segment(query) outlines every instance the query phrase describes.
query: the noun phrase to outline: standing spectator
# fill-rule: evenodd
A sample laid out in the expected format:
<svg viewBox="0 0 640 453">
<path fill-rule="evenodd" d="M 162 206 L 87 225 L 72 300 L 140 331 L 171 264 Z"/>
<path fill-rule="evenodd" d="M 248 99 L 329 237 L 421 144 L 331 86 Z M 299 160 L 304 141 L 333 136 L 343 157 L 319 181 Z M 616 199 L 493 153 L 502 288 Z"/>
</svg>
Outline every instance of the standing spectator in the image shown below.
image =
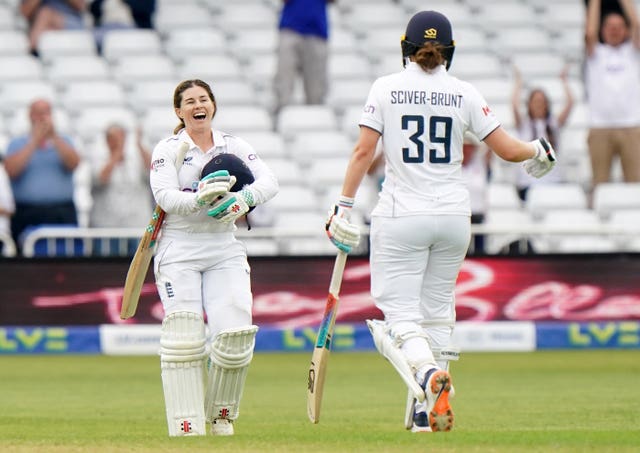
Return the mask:
<svg viewBox="0 0 640 453">
<path fill-rule="evenodd" d="M 332 4 L 333 0 L 283 0 L 284 5 L 281 12 L 279 24 L 279 32 L 278 59 L 274 86 L 276 99 L 275 112 L 279 112 L 282 107 L 291 103 L 295 85 L 298 75 L 302 76 L 306 104 L 323 104 L 328 90 L 328 42 L 329 30 L 327 8 L 327 2 Z"/>
<path fill-rule="evenodd" d="M 12 182 L 12 188 L 16 204 L 16 210 L 11 223 L 12 235 L 17 244 L 20 235 L 26 227 L 43 224 L 68 224 L 77 225 L 77 215 L 73 199 L 74 191 L 73 172 L 81 160 L 70 138 L 59 134 L 56 130 L 52 120 L 52 111 L 50 101 L 43 99 L 37 99 L 31 103 L 29 110 L 31 129 L 30 133 L 12 139 L 8 146 L 5 161 L 5 167 Z"/>
<path fill-rule="evenodd" d="M 0 235 L 10 238 L 11 236 L 11 218 L 15 211 L 15 204 L 11 187 L 10 181 L 3 162 L 2 161 L 2 157 L 0 154 Z M 3 243 L 0 241 L 0 255 L 3 250 Z"/>
<path fill-rule="evenodd" d="M 208 422 L 214 435 L 233 435 L 246 376 L 252 356 L 257 326 L 252 325 L 252 301 L 250 271 L 245 247 L 235 236 L 236 224 L 252 207 L 266 202 L 278 192 L 278 183 L 274 174 L 245 140 L 212 128 L 211 123 L 217 109 L 215 98 L 208 83 L 198 79 L 182 81 L 175 89 L 173 99 L 174 110 L 180 121 L 173 135 L 161 140 L 153 150 L 150 183 L 156 202 L 166 213 L 154 259 L 156 284 L 164 310 L 160 339 L 161 349 L 160 360 L 169 436 L 205 435 Z M 238 170 L 247 168 L 254 182 L 229 168 L 211 172 L 206 171 L 224 161 L 234 161 Z M 210 336 L 209 348 L 203 317 L 206 313 Z M 208 358 L 206 383 L 203 387 L 203 367 Z"/>
<path fill-rule="evenodd" d="M 537 137 L 545 137 L 557 152 L 559 148 L 560 131 L 565 125 L 573 107 L 573 96 L 568 83 L 568 66 L 565 66 L 560 75 L 565 95 L 565 103 L 561 111 L 557 116 L 553 115 L 551 102 L 544 90 L 540 88 L 535 88 L 530 91 L 526 104 L 525 115 L 521 111 L 522 88 L 523 82 L 519 69 L 514 66 L 514 73 L 515 81 L 512 96 L 512 106 L 515 126 L 521 139 L 526 140 L 531 140 Z M 533 178 L 522 167 L 518 165 L 516 177 L 516 184 L 520 198 L 525 201 L 528 189 L 531 185 L 541 183 L 552 183 L 561 182 L 563 178 L 561 166 L 557 166 L 543 179 Z"/>
<path fill-rule="evenodd" d="M 348 164 L 340 198 L 331 209 L 326 228 L 330 240 L 342 251 L 348 252 L 359 243 L 359 228 L 348 221 L 355 195 L 374 158 L 378 141 L 382 137 L 385 162 L 385 176 L 379 200 L 372 213 L 370 234 L 371 292 L 376 305 L 384 315 L 384 320 L 373 320 L 368 323 L 378 350 L 393 364 L 410 388 L 410 396 L 405 413 L 405 426 L 415 432 L 432 431 L 450 431 L 454 418 L 449 400 L 452 384 L 448 363 L 455 351 L 450 345 L 456 317 L 455 284 L 470 243 L 470 206 L 469 193 L 461 172 L 464 134 L 468 131 L 480 138 L 501 158 L 513 162 L 523 162 L 527 170 L 537 177 L 545 175 L 556 164 L 553 150 L 543 137 L 527 143 L 512 136 L 504 130 L 482 96 L 471 84 L 450 76 L 448 72 L 455 48 L 451 24 L 445 16 L 435 11 L 422 11 L 411 17 L 401 44 L 405 70 L 379 78 L 373 83 L 360 120 L 360 134 Z"/>
<path fill-rule="evenodd" d="M 632 0 L 621 0 L 624 15 L 615 12 L 611 12 L 601 19 L 601 0 L 590 0 L 588 4 L 585 38 L 586 42 L 586 90 L 590 112 L 588 142 L 592 171 L 592 190 L 599 184 L 610 180 L 612 164 L 615 157 L 619 157 L 625 182 L 640 182 L 640 39 L 637 14 Z M 599 42 L 599 32 L 603 42 Z"/>
<path fill-rule="evenodd" d="M 66 30 L 81 29 L 85 28 L 84 19 L 83 15 L 86 8 L 86 0 L 22 0 L 20 6 L 20 11 L 27 21 L 29 25 L 29 39 L 31 52 L 37 56 L 37 47 L 40 36 L 43 32 L 50 30 Z"/>
<path fill-rule="evenodd" d="M 90 227 L 144 227 L 149 220 L 152 212 L 152 199 L 149 184 L 150 153 L 141 141 L 141 133 L 137 132 L 135 140 L 124 127 L 118 124 L 113 124 L 106 129 L 105 136 L 105 146 L 92 150 L 91 154 L 98 158 L 92 165 L 93 182 L 92 187 L 92 196 L 93 202 L 90 220 Z"/>
</svg>

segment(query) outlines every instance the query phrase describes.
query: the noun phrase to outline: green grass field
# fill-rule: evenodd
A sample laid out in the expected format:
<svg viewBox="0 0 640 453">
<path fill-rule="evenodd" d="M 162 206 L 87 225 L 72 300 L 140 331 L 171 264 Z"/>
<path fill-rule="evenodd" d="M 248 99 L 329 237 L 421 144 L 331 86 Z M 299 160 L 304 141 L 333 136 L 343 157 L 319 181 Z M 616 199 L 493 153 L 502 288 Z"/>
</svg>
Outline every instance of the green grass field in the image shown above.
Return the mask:
<svg viewBox="0 0 640 453">
<path fill-rule="evenodd" d="M 452 404 L 457 418 L 453 432 L 413 434 L 404 430 L 403 418 L 406 389 L 390 365 L 375 353 L 334 353 L 330 361 L 320 424 L 312 425 L 306 417 L 306 380 L 310 354 L 256 354 L 250 369 L 235 437 L 171 438 L 167 437 L 158 357 L 52 356 L 0 356 L 0 452 L 161 452 L 196 451 L 269 452 L 550 452 L 636 452 L 640 450 L 640 352 L 609 350 L 575 352 L 559 351 L 506 354 L 465 354 L 452 370 L 457 395 Z"/>
</svg>

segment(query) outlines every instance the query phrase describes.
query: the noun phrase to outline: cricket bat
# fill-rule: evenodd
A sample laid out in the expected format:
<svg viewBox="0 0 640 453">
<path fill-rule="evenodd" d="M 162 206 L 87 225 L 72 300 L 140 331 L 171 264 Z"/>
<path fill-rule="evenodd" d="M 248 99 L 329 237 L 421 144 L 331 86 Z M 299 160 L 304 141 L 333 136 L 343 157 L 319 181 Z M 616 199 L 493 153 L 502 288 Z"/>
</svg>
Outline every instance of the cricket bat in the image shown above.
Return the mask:
<svg viewBox="0 0 640 453">
<path fill-rule="evenodd" d="M 312 356 L 308 376 L 307 408 L 308 416 L 311 422 L 318 423 L 319 419 L 327 366 L 331 345 L 331 339 L 334 329 L 338 307 L 339 293 L 347 257 L 347 253 L 340 250 L 337 255 L 333 269 L 326 305 L 322 321 L 319 327 L 315 347 Z"/>
<path fill-rule="evenodd" d="M 164 219 L 165 213 L 160 206 L 156 205 L 151 218 L 142 236 L 128 270 L 124 288 L 120 315 L 121 319 L 127 319 L 133 317 L 136 312 L 142 287 L 144 283 L 154 251 L 154 247 Z M 184 161 L 185 154 L 189 147 L 188 143 L 183 142 L 179 149 L 176 160 L 176 170 L 178 174 Z"/>
</svg>

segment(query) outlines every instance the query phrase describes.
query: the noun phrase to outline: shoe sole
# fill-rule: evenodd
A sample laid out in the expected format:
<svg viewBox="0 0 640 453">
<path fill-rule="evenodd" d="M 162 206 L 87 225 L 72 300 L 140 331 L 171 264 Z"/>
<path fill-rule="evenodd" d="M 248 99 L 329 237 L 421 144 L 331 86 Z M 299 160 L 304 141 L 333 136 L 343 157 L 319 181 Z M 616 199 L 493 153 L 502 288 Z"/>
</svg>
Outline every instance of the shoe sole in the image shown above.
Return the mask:
<svg viewBox="0 0 640 453">
<path fill-rule="evenodd" d="M 432 409 L 429 413 L 429 425 L 433 432 L 446 431 L 451 431 L 454 421 L 454 415 L 449 402 L 449 395 L 452 387 L 450 374 L 443 370 L 439 370 L 431 377 L 430 390 L 431 394 L 437 395 L 435 403 Z"/>
</svg>

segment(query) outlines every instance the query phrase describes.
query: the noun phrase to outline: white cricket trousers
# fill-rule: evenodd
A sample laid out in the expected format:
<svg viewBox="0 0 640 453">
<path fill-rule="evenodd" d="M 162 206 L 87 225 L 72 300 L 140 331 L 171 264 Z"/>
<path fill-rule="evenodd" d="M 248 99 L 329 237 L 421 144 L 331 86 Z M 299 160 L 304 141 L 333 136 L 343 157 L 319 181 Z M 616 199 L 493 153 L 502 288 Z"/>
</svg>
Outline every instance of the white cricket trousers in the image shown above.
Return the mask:
<svg viewBox="0 0 640 453">
<path fill-rule="evenodd" d="M 187 311 L 200 314 L 206 313 L 210 334 L 212 338 L 222 330 L 250 325 L 252 321 L 252 298 L 250 276 L 250 269 L 247 258 L 245 245 L 236 239 L 233 233 L 188 233 L 168 231 L 160 239 L 154 260 L 154 269 L 157 289 L 164 307 L 165 315 L 178 311 Z"/>
<path fill-rule="evenodd" d="M 462 215 L 417 215 L 396 218 L 376 216 L 372 218 L 371 229 L 371 292 L 377 307 L 383 312 L 387 325 L 391 326 L 399 324 L 441 325 L 442 328 L 429 329 L 432 337 L 435 331 L 441 331 L 440 339 L 435 343 L 448 342 L 447 332 L 451 333 L 455 319 L 455 284 L 470 242 L 470 217 Z"/>
</svg>

